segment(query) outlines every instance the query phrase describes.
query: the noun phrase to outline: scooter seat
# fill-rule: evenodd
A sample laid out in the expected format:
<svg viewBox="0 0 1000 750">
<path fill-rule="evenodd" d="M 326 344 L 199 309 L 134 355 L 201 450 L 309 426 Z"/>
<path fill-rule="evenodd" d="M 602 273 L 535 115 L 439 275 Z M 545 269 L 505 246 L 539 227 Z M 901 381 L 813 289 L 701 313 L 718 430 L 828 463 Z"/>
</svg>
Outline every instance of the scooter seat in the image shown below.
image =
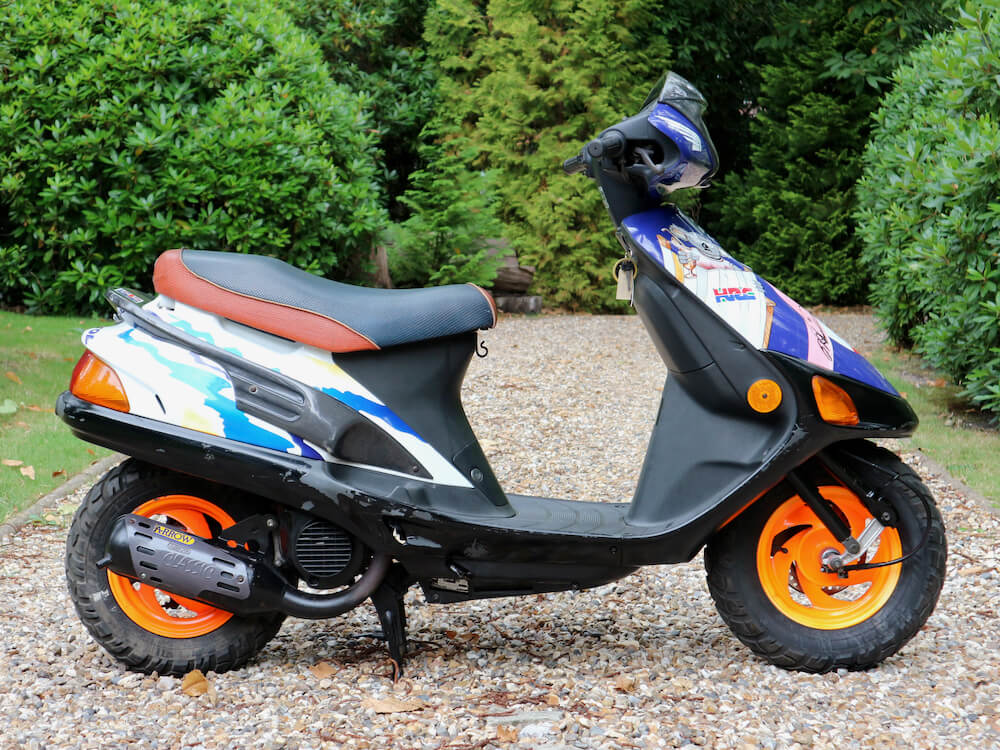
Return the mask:
<svg viewBox="0 0 1000 750">
<path fill-rule="evenodd" d="M 496 309 L 491 296 L 473 283 L 420 289 L 390 290 L 367 288 L 328 280 L 267 256 L 176 248 L 159 255 L 154 268 L 154 287 L 157 292 L 175 300 L 273 334 L 334 352 L 373 350 L 491 327 L 496 323 Z"/>
</svg>

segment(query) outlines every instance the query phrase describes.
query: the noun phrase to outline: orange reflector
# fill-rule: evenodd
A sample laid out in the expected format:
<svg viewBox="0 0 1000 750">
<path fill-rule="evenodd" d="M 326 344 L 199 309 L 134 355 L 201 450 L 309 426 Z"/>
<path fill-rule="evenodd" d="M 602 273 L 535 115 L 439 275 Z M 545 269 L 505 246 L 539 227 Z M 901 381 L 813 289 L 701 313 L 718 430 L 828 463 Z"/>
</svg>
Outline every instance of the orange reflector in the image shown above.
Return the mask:
<svg viewBox="0 0 1000 750">
<path fill-rule="evenodd" d="M 812 385 L 815 398 L 821 417 L 828 423 L 843 425 L 855 425 L 859 423 L 859 417 L 855 404 L 845 390 L 823 377 L 817 375 L 812 378 Z"/>
<path fill-rule="evenodd" d="M 760 413 L 768 413 L 778 408 L 782 400 L 782 390 L 775 381 L 767 379 L 760 379 L 751 384 L 747 393 L 747 400 L 752 409 Z"/>
<path fill-rule="evenodd" d="M 83 400 L 122 412 L 129 412 L 130 405 L 119 378 L 114 370 L 87 350 L 75 366 L 70 383 L 70 390 L 72 394 Z"/>
</svg>

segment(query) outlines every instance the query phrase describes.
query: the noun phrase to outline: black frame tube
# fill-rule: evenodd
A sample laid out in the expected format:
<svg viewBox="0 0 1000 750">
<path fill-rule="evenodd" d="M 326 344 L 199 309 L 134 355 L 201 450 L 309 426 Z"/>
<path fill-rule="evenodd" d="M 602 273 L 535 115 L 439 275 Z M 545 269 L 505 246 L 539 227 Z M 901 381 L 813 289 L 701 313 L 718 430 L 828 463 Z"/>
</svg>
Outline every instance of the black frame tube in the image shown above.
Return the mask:
<svg viewBox="0 0 1000 750">
<path fill-rule="evenodd" d="M 810 508 L 838 542 L 843 545 L 848 553 L 856 554 L 859 548 L 858 543 L 852 535 L 849 527 L 820 494 L 817 489 L 800 477 L 797 469 L 787 473 L 786 478 L 798 495 Z"/>
</svg>

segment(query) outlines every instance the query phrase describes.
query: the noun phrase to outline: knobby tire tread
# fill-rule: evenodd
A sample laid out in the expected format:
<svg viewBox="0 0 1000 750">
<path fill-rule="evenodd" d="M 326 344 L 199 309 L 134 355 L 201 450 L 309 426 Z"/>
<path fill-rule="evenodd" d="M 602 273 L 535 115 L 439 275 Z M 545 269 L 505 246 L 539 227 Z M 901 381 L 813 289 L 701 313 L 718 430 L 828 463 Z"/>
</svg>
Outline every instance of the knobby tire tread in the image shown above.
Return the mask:
<svg viewBox="0 0 1000 750">
<path fill-rule="evenodd" d="M 742 539 L 754 530 L 745 528 L 749 514 L 740 517 L 710 543 L 704 554 L 708 586 L 720 615 L 738 639 L 754 652 L 777 666 L 791 670 L 822 674 L 837 669 L 862 670 L 874 667 L 897 652 L 914 637 L 933 611 L 943 584 L 947 549 L 942 520 L 929 491 L 914 471 L 888 450 L 865 443 L 866 457 L 900 475 L 890 486 L 896 499 L 897 513 L 900 508 L 918 509 L 918 524 L 926 523 L 919 495 L 925 496 L 932 511 L 930 533 L 926 547 L 910 563 L 904 563 L 903 575 L 922 575 L 925 581 L 915 604 L 896 605 L 890 633 L 882 641 L 875 641 L 863 622 L 851 628 L 822 632 L 834 636 L 826 653 L 819 653 L 793 645 L 789 641 L 802 639 L 784 638 L 761 622 L 761 615 L 748 609 L 746 591 L 746 558 L 739 555 L 739 545 L 750 543 L 751 549 L 756 546 L 758 537 L 755 533 L 752 540 Z M 802 626 L 792 625 L 792 630 L 802 630 Z M 894 604 L 892 598 L 882 609 Z M 751 573 L 756 580 L 756 566 Z"/>
<path fill-rule="evenodd" d="M 122 493 L 147 483 L 176 483 L 180 491 L 188 492 L 197 487 L 198 481 L 130 459 L 113 468 L 93 486 L 76 512 L 68 534 L 65 567 L 70 596 L 81 620 L 94 639 L 115 658 L 133 670 L 164 675 L 183 675 L 195 669 L 219 673 L 241 667 L 257 654 L 280 630 L 285 616 L 276 614 L 248 618 L 233 617 L 217 630 L 194 639 L 182 639 L 198 642 L 197 653 L 192 653 L 190 647 L 178 648 L 176 657 L 161 652 L 169 650 L 169 644 L 153 649 L 153 645 L 171 641 L 143 630 L 125 615 L 106 589 L 101 592 L 96 576 L 88 578 L 88 552 L 108 508 L 113 506 Z M 98 606 L 93 597 L 110 602 L 108 606 Z"/>
</svg>

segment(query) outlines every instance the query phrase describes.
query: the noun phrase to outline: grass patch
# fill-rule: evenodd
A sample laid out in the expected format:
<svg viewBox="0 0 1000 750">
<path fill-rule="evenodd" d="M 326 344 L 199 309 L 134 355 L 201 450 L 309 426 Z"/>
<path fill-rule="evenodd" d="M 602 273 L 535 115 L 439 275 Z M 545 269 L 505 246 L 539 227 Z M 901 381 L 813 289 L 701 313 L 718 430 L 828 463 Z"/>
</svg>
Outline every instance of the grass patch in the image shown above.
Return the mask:
<svg viewBox="0 0 1000 750">
<path fill-rule="evenodd" d="M 0 460 L 21 462 L 18 466 L 0 465 L 0 521 L 27 507 L 37 499 L 110 452 L 77 439 L 54 413 L 54 404 L 58 394 L 67 389 L 73 368 L 83 351 L 80 339 L 83 331 L 109 322 L 98 318 L 33 316 L 0 311 Z"/>
<path fill-rule="evenodd" d="M 916 356 L 883 347 L 869 357 L 910 403 L 920 418 L 920 426 L 910 442 L 946 468 L 950 474 L 988 498 L 994 506 L 1000 507 L 1000 463 L 995 459 L 1000 453 L 1000 431 L 983 413 L 958 396 L 959 388 L 949 384 L 945 378 L 929 368 Z"/>
</svg>

